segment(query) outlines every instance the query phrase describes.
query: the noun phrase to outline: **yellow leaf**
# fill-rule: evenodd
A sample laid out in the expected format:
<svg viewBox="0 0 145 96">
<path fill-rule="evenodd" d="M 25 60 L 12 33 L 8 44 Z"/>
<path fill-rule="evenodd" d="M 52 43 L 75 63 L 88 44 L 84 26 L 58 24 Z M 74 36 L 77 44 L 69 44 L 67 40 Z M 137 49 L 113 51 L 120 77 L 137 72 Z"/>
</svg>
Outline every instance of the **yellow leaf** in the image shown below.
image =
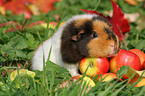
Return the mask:
<svg viewBox="0 0 145 96">
<path fill-rule="evenodd" d="M 20 69 L 19 72 L 20 77 L 21 76 L 28 75 L 33 78 L 34 78 L 36 74 L 34 72 L 30 71 L 29 71 L 26 69 Z M 13 71 L 10 75 L 10 81 L 12 82 L 18 75 L 18 73 L 16 69 L 15 71 Z"/>
<path fill-rule="evenodd" d="M 34 15 L 39 15 L 40 14 L 39 10 L 36 5 L 32 4 L 29 4 L 28 6 L 29 8 L 33 14 Z"/>
<path fill-rule="evenodd" d="M 56 26 L 51 24 L 50 23 L 48 28 L 56 29 L 55 28 Z M 44 26 L 42 27 L 47 28 L 47 23 L 42 23 L 41 26 Z"/>
<path fill-rule="evenodd" d="M 5 11 L 4 7 L 0 6 L 0 13 L 3 15 L 5 15 Z"/>
</svg>

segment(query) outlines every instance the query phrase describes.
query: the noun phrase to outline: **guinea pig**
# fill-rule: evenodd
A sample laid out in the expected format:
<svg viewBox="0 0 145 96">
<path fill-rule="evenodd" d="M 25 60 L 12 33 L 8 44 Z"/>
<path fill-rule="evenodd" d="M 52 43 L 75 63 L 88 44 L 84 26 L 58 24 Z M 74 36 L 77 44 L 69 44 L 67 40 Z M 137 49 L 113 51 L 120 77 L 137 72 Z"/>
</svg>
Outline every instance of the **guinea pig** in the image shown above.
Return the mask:
<svg viewBox="0 0 145 96">
<path fill-rule="evenodd" d="M 120 45 L 120 42 L 118 37 L 112 30 L 112 26 L 105 18 L 98 15 L 92 14 L 81 14 L 83 15 L 78 15 L 74 16 L 70 19 L 64 24 L 58 30 L 51 38 L 43 42 L 36 50 L 32 59 L 32 70 L 38 70 L 42 71 L 43 69 L 43 55 L 45 58 L 45 62 L 46 62 L 48 57 L 50 48 L 52 47 L 50 58 L 49 60 L 62 67 L 67 68 L 72 76 L 78 75 L 78 65 L 81 59 L 85 57 L 109 57 L 114 56 L 118 53 Z"/>
</svg>

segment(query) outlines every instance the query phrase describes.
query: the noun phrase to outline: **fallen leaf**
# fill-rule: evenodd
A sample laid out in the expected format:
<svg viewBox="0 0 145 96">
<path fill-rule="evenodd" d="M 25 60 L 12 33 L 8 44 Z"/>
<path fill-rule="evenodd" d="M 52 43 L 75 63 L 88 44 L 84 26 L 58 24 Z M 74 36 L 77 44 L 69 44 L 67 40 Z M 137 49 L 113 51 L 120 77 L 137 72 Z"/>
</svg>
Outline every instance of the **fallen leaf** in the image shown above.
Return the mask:
<svg viewBox="0 0 145 96">
<path fill-rule="evenodd" d="M 0 13 L 2 11 L 4 15 L 4 12 L 8 10 L 11 10 L 13 14 L 24 14 L 25 18 L 31 18 L 31 15 L 37 15 L 41 13 L 46 13 L 50 11 L 50 10 L 54 10 L 55 9 L 54 7 L 54 3 L 57 1 L 61 1 L 59 0 L 1 0 L 0 3 L 0 7 L 2 6 L 3 8 L 4 6 L 5 11 L 1 10 L 3 9 L 0 9 Z"/>
<path fill-rule="evenodd" d="M 141 17 L 141 18 L 139 21 L 138 19 L 137 26 L 136 28 L 141 31 L 143 29 L 145 29 L 145 22 L 144 24 L 145 20 L 145 16 Z"/>
<path fill-rule="evenodd" d="M 11 1 L 6 1 L 3 6 L 7 12 L 7 10 L 11 10 L 13 13 L 14 14 L 22 14 L 23 13 L 26 19 L 27 18 L 31 18 L 32 11 L 31 13 L 31 11 L 28 7 L 28 5 L 33 3 L 36 1 L 34 0 L 9 0 Z"/>
<path fill-rule="evenodd" d="M 37 7 L 41 10 L 42 13 L 46 13 L 50 11 L 50 10 L 54 10 L 55 8 L 54 7 L 54 3 L 61 0 L 36 0 L 36 3 L 35 3 Z"/>
<path fill-rule="evenodd" d="M 47 23 L 44 21 L 38 21 L 34 22 L 28 25 L 27 28 L 30 27 L 37 25 L 39 25 L 43 23 Z"/>
<path fill-rule="evenodd" d="M 135 0 L 125 0 L 128 4 L 133 5 L 137 5 L 139 3 Z"/>
<path fill-rule="evenodd" d="M 128 83 L 131 84 L 132 84 L 136 83 L 135 87 L 138 87 L 145 86 L 145 70 L 139 71 L 134 70 L 134 69 L 127 65 L 128 69 L 127 74 L 127 76 L 131 77 L 128 79 Z"/>
<path fill-rule="evenodd" d="M 3 33 L 6 33 L 15 31 L 20 30 L 22 29 L 22 25 L 14 25 L 16 26 L 12 27 L 8 30 Z"/>
<path fill-rule="evenodd" d="M 136 6 L 134 5 L 136 5 L 140 2 L 144 1 L 142 0 L 125 0 L 128 4 Z"/>
<path fill-rule="evenodd" d="M 27 75 L 33 78 L 34 78 L 36 74 L 34 72 L 30 71 L 29 71 L 26 69 L 20 69 L 19 72 L 19 76 L 23 76 Z M 16 79 L 18 75 L 18 73 L 17 71 L 19 70 L 17 70 L 13 71 L 10 75 L 10 81 L 13 82 L 15 78 Z"/>
<path fill-rule="evenodd" d="M 126 12 L 125 16 L 126 20 L 127 18 L 129 22 L 136 22 L 136 21 L 140 15 L 138 13 L 134 13 L 130 14 L 132 13 L 128 14 L 130 13 L 127 14 Z"/>
<path fill-rule="evenodd" d="M 145 77 L 145 70 L 140 70 L 142 71 L 136 71 L 136 73 L 143 77 Z"/>
<path fill-rule="evenodd" d="M 10 22 L 5 22 L 0 24 L 0 27 L 2 27 L 14 25 L 14 26 L 17 25 L 22 25 L 18 22 L 14 21 L 8 21 Z"/>
<path fill-rule="evenodd" d="M 128 68 L 126 75 L 130 78 L 132 79 L 135 78 L 142 76 L 138 74 L 136 70 L 135 70 L 131 67 L 129 65 L 125 66 Z"/>
<path fill-rule="evenodd" d="M 31 11 L 33 15 L 39 15 L 40 13 L 38 7 L 34 4 L 29 4 L 28 6 Z"/>
<path fill-rule="evenodd" d="M 5 11 L 4 7 L 0 6 L 0 13 L 3 15 L 5 15 Z"/>
<path fill-rule="evenodd" d="M 4 5 L 4 1 L 6 0 L 0 0 L 0 6 Z"/>
</svg>

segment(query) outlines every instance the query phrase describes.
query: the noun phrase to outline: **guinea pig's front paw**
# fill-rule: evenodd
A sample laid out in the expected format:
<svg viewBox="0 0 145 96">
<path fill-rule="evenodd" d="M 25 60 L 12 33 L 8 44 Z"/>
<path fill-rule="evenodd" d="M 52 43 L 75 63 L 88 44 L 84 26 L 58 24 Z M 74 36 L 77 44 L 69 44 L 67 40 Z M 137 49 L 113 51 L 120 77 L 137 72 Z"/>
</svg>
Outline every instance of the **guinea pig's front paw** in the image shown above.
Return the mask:
<svg viewBox="0 0 145 96">
<path fill-rule="evenodd" d="M 74 76 L 81 75 L 77 72 L 70 72 L 70 73 L 72 77 Z"/>
<path fill-rule="evenodd" d="M 78 71 L 78 64 L 71 64 L 65 63 L 64 66 L 69 72 L 71 76 L 73 76 L 80 75 Z"/>
</svg>

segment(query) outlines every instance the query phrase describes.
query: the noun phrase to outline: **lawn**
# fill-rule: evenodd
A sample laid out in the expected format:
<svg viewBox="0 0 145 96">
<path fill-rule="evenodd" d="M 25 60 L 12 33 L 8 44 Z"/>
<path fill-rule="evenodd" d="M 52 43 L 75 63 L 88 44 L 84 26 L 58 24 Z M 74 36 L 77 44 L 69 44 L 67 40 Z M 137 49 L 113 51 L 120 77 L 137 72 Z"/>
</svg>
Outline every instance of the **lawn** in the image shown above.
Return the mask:
<svg viewBox="0 0 145 96">
<path fill-rule="evenodd" d="M 139 87 L 134 87 L 136 83 L 134 84 L 128 84 L 128 79 L 121 82 L 120 79 L 114 79 L 107 82 L 98 81 L 98 76 L 92 77 L 92 79 L 96 85 L 91 88 L 86 83 L 82 82 L 85 75 L 81 78 L 74 82 L 70 82 L 71 77 L 67 69 L 62 68 L 50 61 L 48 61 L 44 71 L 31 70 L 31 60 L 35 50 L 42 42 L 48 39 L 58 30 L 59 26 L 63 23 L 69 18 L 77 14 L 85 14 L 85 12 L 79 10 L 82 9 L 95 10 L 102 13 L 106 16 L 112 14 L 112 6 L 110 0 L 91 0 L 93 1 L 87 0 L 62 0 L 54 3 L 55 10 L 50 11 L 46 13 L 34 15 L 31 14 L 31 18 L 26 18 L 24 14 L 19 15 L 11 13 L 13 11 L 6 11 L 5 15 L 0 12 L 0 74 L 1 72 L 0 79 L 0 95 L 3 96 L 27 96 L 25 95 L 32 96 L 67 96 L 101 96 L 145 96 L 145 86 Z M 126 34 L 124 40 L 121 41 L 121 49 L 125 49 L 127 50 L 136 48 L 144 52 L 145 54 L 145 1 L 139 0 L 130 0 L 132 2 L 126 2 L 127 0 L 114 0 L 119 6 L 122 10 L 128 20 L 130 25 L 131 31 Z M 118 78 L 120 78 L 128 71 L 127 67 L 123 67 L 117 74 Z M 132 4 L 133 1 L 136 2 Z M 81 80 L 80 84 L 78 82 Z M 1 11 L 1 4 L 0 9 Z"/>
</svg>

